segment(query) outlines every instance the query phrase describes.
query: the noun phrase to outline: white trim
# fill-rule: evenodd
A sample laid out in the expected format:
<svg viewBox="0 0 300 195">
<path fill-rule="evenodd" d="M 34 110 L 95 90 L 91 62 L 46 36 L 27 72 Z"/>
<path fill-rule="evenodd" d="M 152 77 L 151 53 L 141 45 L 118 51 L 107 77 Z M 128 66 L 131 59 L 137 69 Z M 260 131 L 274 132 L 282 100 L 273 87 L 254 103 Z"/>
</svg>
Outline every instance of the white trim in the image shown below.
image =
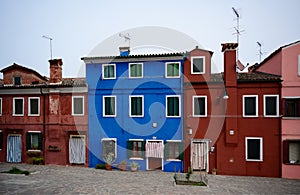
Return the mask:
<svg viewBox="0 0 300 195">
<path fill-rule="evenodd" d="M 209 147 L 211 140 L 207 139 L 191 139 L 191 144 L 189 145 L 192 145 L 194 143 L 206 143 L 206 172 L 210 171 L 209 170 Z M 194 162 L 193 159 L 193 154 L 192 147 L 190 147 L 190 161 L 192 169 L 193 169 L 193 167 L 192 163 Z"/>
<path fill-rule="evenodd" d="M 300 96 L 285 96 L 283 97 L 281 98 L 283 99 L 300 99 Z"/>
<path fill-rule="evenodd" d="M 102 138 L 101 141 L 101 143 L 104 141 L 115 141 L 115 159 L 117 159 L 117 138 Z M 101 144 L 101 146 L 102 153 L 101 156 L 103 153 L 103 149 Z"/>
<path fill-rule="evenodd" d="M 158 140 L 150 139 L 146 139 L 146 144 L 149 142 L 162 142 L 163 145 L 163 140 Z M 150 158 L 146 157 L 146 170 L 149 170 L 149 159 Z M 161 158 L 161 162 L 162 172 L 164 169 L 164 164 L 163 161 L 164 163 L 164 158 Z M 145 153 L 146 151 L 146 146 L 145 148 Z"/>
<path fill-rule="evenodd" d="M 183 141 L 181 140 L 166 140 L 166 142 L 172 142 L 181 143 Z"/>
<path fill-rule="evenodd" d="M 84 109 L 85 111 L 84 104 L 85 104 L 84 101 L 84 96 L 72 96 L 72 115 L 75 116 L 84 116 L 84 112 L 85 114 Z M 82 113 L 80 114 L 75 114 L 74 111 L 74 98 L 81 98 L 82 100 Z"/>
<path fill-rule="evenodd" d="M 15 116 L 24 116 L 24 105 L 25 101 L 24 103 L 24 97 L 13 97 L 13 111 L 12 115 Z M 18 99 L 22 99 L 23 102 L 22 107 L 23 113 L 21 114 L 15 114 L 15 100 L 17 100 Z"/>
<path fill-rule="evenodd" d="M 132 157 L 128 158 L 131 160 L 144 160 L 144 158 Z"/>
<path fill-rule="evenodd" d="M 243 110 L 243 117 L 251 117 L 249 118 L 254 117 L 258 117 L 258 95 L 243 95 L 243 102 L 242 106 Z M 252 115 L 248 116 L 250 115 L 245 115 L 245 98 L 247 97 L 255 97 L 256 99 L 256 106 L 255 104 L 256 108 L 255 106 L 256 111 L 255 115 Z"/>
<path fill-rule="evenodd" d="M 166 142 L 171 143 L 179 143 L 180 144 L 184 142 L 181 140 L 166 140 Z M 183 160 L 177 159 L 168 158 L 168 159 L 165 160 L 167 161 L 171 161 L 180 162 Z M 181 151 L 181 147 L 179 144 L 179 152 L 182 152 L 184 151 Z M 180 158 L 180 155 L 182 154 L 179 154 L 178 158 Z M 168 152 L 169 154 L 169 151 Z"/>
<path fill-rule="evenodd" d="M 3 100 L 1 96 L 0 98 L 0 116 L 2 116 L 2 112 L 3 102 L 2 104 Z"/>
<path fill-rule="evenodd" d="M 192 116 L 195 117 L 207 117 L 207 96 L 203 95 L 202 96 L 196 95 L 194 96 L 192 96 Z M 204 98 L 205 100 L 205 115 L 195 115 L 194 111 L 195 111 L 194 105 L 195 107 L 195 102 L 194 102 L 196 98 Z"/>
<path fill-rule="evenodd" d="M 168 118 L 177 118 L 181 117 L 181 96 L 179 95 L 166 95 L 166 99 L 165 104 L 166 105 L 165 108 L 165 116 Z M 179 99 L 179 106 L 178 104 L 179 108 L 179 115 L 177 116 L 168 116 L 168 98 L 170 97 L 178 97 Z"/>
<path fill-rule="evenodd" d="M 181 74 L 181 63 L 178 61 L 174 62 L 166 62 L 165 65 L 165 78 L 180 78 Z M 167 74 L 167 70 L 168 64 L 176 64 L 177 63 L 179 65 L 178 70 L 178 76 L 168 76 Z"/>
<path fill-rule="evenodd" d="M 128 77 L 133 79 L 136 78 L 143 78 L 143 63 L 141 62 L 137 62 L 139 63 L 129 63 L 128 66 L 128 71 L 129 69 L 128 73 Z M 136 77 L 132 77 L 131 74 L 131 65 L 141 65 L 141 76 Z"/>
<path fill-rule="evenodd" d="M 264 101 L 263 109 L 264 117 L 279 117 L 279 95 L 263 95 L 263 103 Z M 269 97 L 276 97 L 276 115 L 267 115 L 266 112 L 266 104 L 267 106 L 266 102 L 266 98 Z"/>
<path fill-rule="evenodd" d="M 245 157 L 246 161 L 255 161 L 262 162 L 263 160 L 263 138 L 261 137 L 245 137 L 245 155 L 246 155 Z M 258 160 L 254 159 L 250 159 L 246 158 L 248 157 L 248 144 L 247 140 L 251 140 L 249 139 L 259 139 L 260 141 L 260 156 Z"/>
<path fill-rule="evenodd" d="M 130 95 L 129 98 L 129 116 L 132 117 L 144 117 L 144 96 L 142 95 Z M 133 98 L 134 97 L 141 97 L 142 99 L 142 115 L 132 115 L 131 112 L 131 98 Z"/>
<path fill-rule="evenodd" d="M 40 97 L 29 97 L 28 100 L 28 116 L 40 116 Z M 33 99 L 37 99 L 38 101 L 38 114 L 31 114 L 31 101 L 30 100 Z"/>
<path fill-rule="evenodd" d="M 205 71 L 205 66 L 206 64 L 205 63 L 206 59 L 205 61 L 205 56 L 194 56 L 192 57 L 191 58 L 191 74 L 205 74 L 206 69 Z M 201 72 L 194 72 L 193 69 L 193 63 L 194 59 L 199 59 L 202 58 L 203 60 L 203 71 Z"/>
<path fill-rule="evenodd" d="M 30 152 L 41 152 L 41 150 L 37 149 L 30 149 L 26 151 Z"/>
<path fill-rule="evenodd" d="M 70 135 L 70 138 L 84 138 L 85 140 L 86 136 L 87 135 Z"/>
<path fill-rule="evenodd" d="M 27 133 L 43 133 L 40 131 L 27 131 Z"/>
<path fill-rule="evenodd" d="M 117 96 L 113 95 L 104 95 L 102 98 L 102 116 L 105 117 L 116 117 L 117 115 Z M 114 98 L 114 104 L 115 108 L 114 109 L 114 115 L 106 115 L 105 112 L 105 106 L 106 106 L 105 102 L 105 98 Z"/>
<path fill-rule="evenodd" d="M 102 78 L 103 80 L 107 80 L 116 79 L 116 64 L 102 64 Z M 105 78 L 104 75 L 104 70 L 106 66 L 113 66 L 114 68 L 114 77 Z"/>
<path fill-rule="evenodd" d="M 144 141 L 144 139 L 130 139 L 127 141 Z"/>
</svg>

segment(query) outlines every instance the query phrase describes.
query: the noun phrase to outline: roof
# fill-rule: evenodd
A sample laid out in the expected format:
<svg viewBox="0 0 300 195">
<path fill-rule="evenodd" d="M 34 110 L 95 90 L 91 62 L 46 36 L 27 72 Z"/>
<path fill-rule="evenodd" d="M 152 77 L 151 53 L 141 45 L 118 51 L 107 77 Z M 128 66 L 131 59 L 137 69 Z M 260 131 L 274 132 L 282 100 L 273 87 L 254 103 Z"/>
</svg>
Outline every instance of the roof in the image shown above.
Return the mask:
<svg viewBox="0 0 300 195">
<path fill-rule="evenodd" d="M 282 81 L 280 76 L 266 73 L 259 72 L 255 72 L 253 73 L 237 73 L 237 81 L 240 82 L 280 82 Z M 215 74 L 211 74 L 211 78 L 210 81 L 213 82 L 220 82 L 224 81 L 224 73 L 213 73 Z"/>
<path fill-rule="evenodd" d="M 228 49 L 229 50 L 233 50 L 237 48 L 238 47 L 238 43 L 223 43 L 222 45 L 221 43 L 222 49 L 221 51 L 223 52 Z"/>
</svg>

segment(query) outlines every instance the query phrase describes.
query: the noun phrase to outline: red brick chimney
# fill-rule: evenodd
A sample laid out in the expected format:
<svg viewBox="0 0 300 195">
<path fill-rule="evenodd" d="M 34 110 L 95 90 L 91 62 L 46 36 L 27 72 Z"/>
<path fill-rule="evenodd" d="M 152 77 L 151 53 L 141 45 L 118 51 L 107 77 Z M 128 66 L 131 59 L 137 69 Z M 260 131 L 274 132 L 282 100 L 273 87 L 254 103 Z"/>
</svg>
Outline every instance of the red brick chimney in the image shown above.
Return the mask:
<svg viewBox="0 0 300 195">
<path fill-rule="evenodd" d="M 235 86 L 237 85 L 237 81 L 236 64 L 236 48 L 238 47 L 238 43 L 225 43 L 223 44 L 222 45 L 222 52 L 224 52 L 224 76 L 225 86 Z"/>
<path fill-rule="evenodd" d="M 49 59 L 50 67 L 50 83 L 58 83 L 62 81 L 62 66 L 63 64 L 62 59 L 51 59 L 50 61 Z"/>
</svg>

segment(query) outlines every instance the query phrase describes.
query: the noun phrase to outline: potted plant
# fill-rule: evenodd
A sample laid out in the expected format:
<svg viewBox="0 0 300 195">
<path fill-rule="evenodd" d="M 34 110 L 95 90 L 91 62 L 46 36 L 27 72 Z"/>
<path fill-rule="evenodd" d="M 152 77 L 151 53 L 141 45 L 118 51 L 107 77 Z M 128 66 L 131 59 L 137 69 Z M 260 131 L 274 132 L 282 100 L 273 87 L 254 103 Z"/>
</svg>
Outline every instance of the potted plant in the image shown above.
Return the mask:
<svg viewBox="0 0 300 195">
<path fill-rule="evenodd" d="M 215 175 L 217 174 L 217 169 L 215 168 L 212 169 L 212 174 Z"/>
<path fill-rule="evenodd" d="M 123 171 L 126 171 L 127 163 L 127 161 L 126 160 L 122 160 L 118 166 L 119 169 Z"/>
<path fill-rule="evenodd" d="M 131 169 L 131 171 L 137 171 L 137 170 L 139 166 L 139 164 L 137 162 L 133 161 L 132 161 L 130 165 Z"/>
<path fill-rule="evenodd" d="M 111 166 L 112 164 L 115 160 L 114 154 L 110 152 L 111 153 L 106 153 L 108 154 L 104 155 L 103 159 L 106 163 L 106 170 L 111 170 L 112 169 Z"/>
</svg>

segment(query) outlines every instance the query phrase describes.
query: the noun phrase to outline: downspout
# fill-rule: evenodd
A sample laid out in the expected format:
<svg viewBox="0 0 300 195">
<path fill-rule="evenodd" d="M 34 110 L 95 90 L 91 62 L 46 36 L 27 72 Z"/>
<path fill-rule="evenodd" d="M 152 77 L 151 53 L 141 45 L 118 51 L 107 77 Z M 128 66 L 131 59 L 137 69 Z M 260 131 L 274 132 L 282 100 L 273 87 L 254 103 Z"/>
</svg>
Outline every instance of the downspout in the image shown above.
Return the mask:
<svg viewBox="0 0 300 195">
<path fill-rule="evenodd" d="M 46 138 L 45 134 L 46 132 L 46 104 L 45 100 L 46 100 L 44 92 L 43 94 L 43 89 L 41 86 L 40 91 L 40 92 L 43 97 L 43 129 L 42 133 L 43 139 L 43 148 L 44 150 L 43 155 L 44 161 L 45 163 L 45 157 L 46 149 L 45 145 L 46 146 L 45 142 Z"/>
</svg>

